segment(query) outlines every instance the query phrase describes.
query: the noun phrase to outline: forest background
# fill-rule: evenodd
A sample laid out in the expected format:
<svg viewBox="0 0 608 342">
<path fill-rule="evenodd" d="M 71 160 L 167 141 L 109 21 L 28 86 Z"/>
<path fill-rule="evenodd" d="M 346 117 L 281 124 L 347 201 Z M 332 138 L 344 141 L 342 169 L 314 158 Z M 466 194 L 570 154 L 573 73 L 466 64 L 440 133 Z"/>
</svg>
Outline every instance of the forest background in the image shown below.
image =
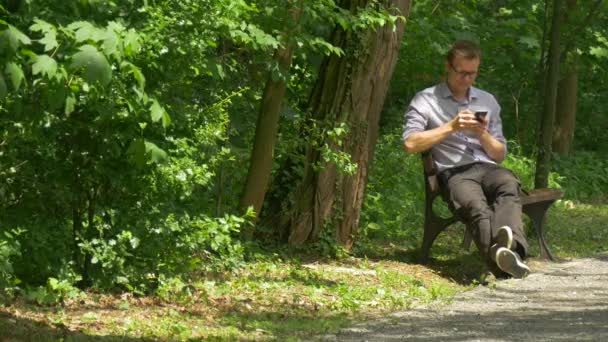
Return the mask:
<svg viewBox="0 0 608 342">
<path fill-rule="evenodd" d="M 143 296 L 198 290 L 195 280 L 235 271 L 261 260 L 288 259 L 298 255 L 331 258 L 380 256 L 388 245 L 415 253 L 422 236 L 424 186 L 419 156 L 404 154 L 401 139 L 404 111 L 415 93 L 440 81 L 445 73 L 445 54 L 454 39 L 469 39 L 479 43 L 484 53 L 477 86 L 494 93 L 501 105 L 505 137 L 509 139 L 510 156 L 505 163 L 519 174 L 525 187 L 559 187 L 565 191 L 564 206 L 605 205 L 608 186 L 608 25 L 608 1 L 508 1 L 300 0 L 181 0 L 4 0 L 0 11 L 0 287 L 6 300 L 22 297 L 42 305 L 53 305 L 83 295 L 82 290 Z M 601 252 L 600 238 L 584 245 L 584 249 Z"/>
</svg>

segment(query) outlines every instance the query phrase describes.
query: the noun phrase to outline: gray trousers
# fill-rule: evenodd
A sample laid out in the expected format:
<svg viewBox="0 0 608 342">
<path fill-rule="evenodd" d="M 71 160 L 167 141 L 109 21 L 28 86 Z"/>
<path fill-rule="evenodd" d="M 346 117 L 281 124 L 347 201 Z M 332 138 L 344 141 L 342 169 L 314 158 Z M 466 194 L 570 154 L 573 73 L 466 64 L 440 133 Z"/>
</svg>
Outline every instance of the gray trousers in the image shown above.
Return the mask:
<svg viewBox="0 0 608 342">
<path fill-rule="evenodd" d="M 446 170 L 439 174 L 440 180 L 443 184 L 444 194 L 452 210 L 456 212 L 468 223 L 475 243 L 483 259 L 492 266 L 493 262 L 490 253 L 490 247 L 495 243 L 496 233 L 499 228 L 506 225 L 512 229 L 514 242 L 511 249 L 517 252 L 523 260 L 526 256 L 529 248 L 523 230 L 521 197 L 521 188 L 519 180 L 509 169 L 493 164 L 480 162 Z"/>
</svg>

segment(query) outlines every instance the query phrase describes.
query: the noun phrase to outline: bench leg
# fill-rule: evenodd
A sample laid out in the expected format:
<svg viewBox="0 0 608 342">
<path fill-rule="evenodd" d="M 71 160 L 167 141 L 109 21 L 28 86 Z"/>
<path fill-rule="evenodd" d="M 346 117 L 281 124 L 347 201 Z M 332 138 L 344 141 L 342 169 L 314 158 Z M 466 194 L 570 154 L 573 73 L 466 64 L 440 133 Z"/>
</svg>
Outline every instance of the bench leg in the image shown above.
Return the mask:
<svg viewBox="0 0 608 342">
<path fill-rule="evenodd" d="M 430 250 L 434 242 L 439 234 L 452 224 L 457 221 L 456 217 L 447 218 L 443 218 L 436 216 L 431 217 L 426 217 L 424 225 L 424 231 L 421 252 L 420 263 L 423 264 L 429 263 L 428 262 L 430 254 Z"/>
<path fill-rule="evenodd" d="M 526 210 L 526 213 L 531 219 L 536 232 L 539 244 L 540 250 L 540 254 L 541 258 L 550 260 L 555 261 L 554 257 L 550 251 L 547 245 L 544 234 L 544 223 L 547 209 L 551 206 L 552 202 L 550 203 L 545 203 L 541 205 L 533 206 L 530 209 Z"/>
<path fill-rule="evenodd" d="M 420 261 L 421 264 L 427 264 L 429 260 L 430 252 L 432 245 L 442 229 L 438 229 L 440 228 L 436 223 L 432 222 L 425 222 L 424 227 L 423 239 L 422 243 Z"/>
<path fill-rule="evenodd" d="M 535 225 L 535 230 L 537 234 L 540 250 L 540 254 L 541 258 L 550 260 L 555 262 L 555 259 L 548 247 L 544 236 L 544 232 L 543 228 L 545 219 L 543 214 L 543 216 L 537 220 L 533 220 Z"/>
</svg>

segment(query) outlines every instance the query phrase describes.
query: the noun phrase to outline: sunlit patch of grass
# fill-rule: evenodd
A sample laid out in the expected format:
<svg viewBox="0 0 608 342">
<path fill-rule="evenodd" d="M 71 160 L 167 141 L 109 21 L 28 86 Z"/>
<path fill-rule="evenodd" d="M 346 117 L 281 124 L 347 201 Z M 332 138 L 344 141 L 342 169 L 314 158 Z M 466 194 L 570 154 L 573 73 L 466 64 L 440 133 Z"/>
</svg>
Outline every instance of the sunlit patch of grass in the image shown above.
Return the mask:
<svg viewBox="0 0 608 342">
<path fill-rule="evenodd" d="M 159 297 L 136 297 L 129 295 L 116 296 L 91 294 L 83 302 L 68 302 L 64 307 L 41 307 L 18 300 L 0 310 L 6 317 L 16 320 L 16 324 L 29 327 L 9 337 L 30 340 L 36 334 L 52 340 L 65 335 L 73 335 L 85 340 L 103 335 L 121 340 L 132 338 L 176 340 L 295 340 L 335 331 L 358 320 L 377 317 L 391 311 L 407 309 L 425 303 L 446 301 L 461 288 L 425 267 L 390 260 L 374 261 L 364 258 L 351 257 L 342 260 L 301 262 L 297 260 L 253 262 L 233 273 L 211 278 L 203 278 L 191 283 L 166 279 Z"/>
<path fill-rule="evenodd" d="M 559 201 L 548 212 L 545 231 L 546 239 L 553 253 L 558 257 L 562 258 L 585 257 L 593 256 L 608 251 L 608 204 L 588 204 L 578 203 L 571 201 Z"/>
</svg>

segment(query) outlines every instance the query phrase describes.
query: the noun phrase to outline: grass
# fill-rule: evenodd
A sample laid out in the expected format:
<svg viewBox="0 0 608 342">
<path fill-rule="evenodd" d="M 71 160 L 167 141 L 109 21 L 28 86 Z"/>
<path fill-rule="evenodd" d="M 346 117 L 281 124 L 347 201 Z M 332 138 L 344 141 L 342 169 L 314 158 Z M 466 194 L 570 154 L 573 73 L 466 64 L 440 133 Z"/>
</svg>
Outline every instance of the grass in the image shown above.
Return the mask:
<svg viewBox="0 0 608 342">
<path fill-rule="evenodd" d="M 559 201 L 551 211 L 551 215 L 548 215 L 546 233 L 546 237 L 552 251 L 560 258 L 566 259 L 580 257 L 590 257 L 608 251 L 608 205 L 599 203 L 591 204 L 577 203 L 570 201 Z"/>
<path fill-rule="evenodd" d="M 126 340 L 138 338 L 157 340 L 296 340 L 334 331 L 357 320 L 379 316 L 389 312 L 448 299 L 461 288 L 422 266 L 390 261 L 373 261 L 355 257 L 337 261 L 325 260 L 303 263 L 293 261 L 253 262 L 235 273 L 190 284 L 175 282 L 173 288 L 163 288 L 163 298 L 151 297 L 138 298 L 127 294 L 116 296 L 88 293 L 85 300 L 68 302 L 61 306 L 43 307 L 28 303 L 20 298 L 0 308 L 0 330 L 8 340 L 48 341 L 53 340 Z"/>
<path fill-rule="evenodd" d="M 454 294 L 476 285 L 483 268 L 474 250 L 465 251 L 460 248 L 463 228 L 456 225 L 440 236 L 433 248 L 433 259 L 429 265 L 423 266 L 415 263 L 419 241 L 397 246 L 394 241 L 375 241 L 358 249 L 357 255 L 336 260 L 271 257 L 267 260 L 254 262 L 230 274 L 201 278 L 191 283 L 184 283 L 178 279 L 166 281 L 156 297 L 139 297 L 129 294 L 112 295 L 89 292 L 84 298 L 53 306 L 39 306 L 28 302 L 21 296 L 6 302 L 0 309 L 0 341 L 127 341 L 131 340 L 192 341 L 225 341 L 240 340 L 263 341 L 296 341 L 334 332 L 341 328 L 362 320 L 380 317 L 390 312 L 436 303 L 448 302 Z M 608 251 L 608 205 L 597 203 L 591 205 L 559 200 L 549 212 L 546 225 L 546 238 L 554 254 L 561 259 L 591 256 Z M 538 255 L 538 248 L 530 231 L 531 255 Z"/>
</svg>

